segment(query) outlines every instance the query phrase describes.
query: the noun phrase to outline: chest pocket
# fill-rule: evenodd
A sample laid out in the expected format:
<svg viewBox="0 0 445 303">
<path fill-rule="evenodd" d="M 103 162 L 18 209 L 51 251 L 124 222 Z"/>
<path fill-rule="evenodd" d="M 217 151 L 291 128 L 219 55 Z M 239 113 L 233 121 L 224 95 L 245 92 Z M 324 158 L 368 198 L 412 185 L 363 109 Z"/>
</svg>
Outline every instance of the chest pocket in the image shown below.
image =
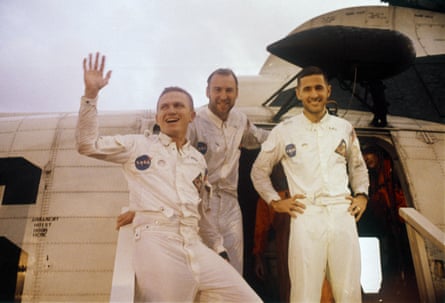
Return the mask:
<svg viewBox="0 0 445 303">
<path fill-rule="evenodd" d="M 180 196 L 184 198 L 184 202 L 198 203 L 200 201 L 199 196 L 204 184 L 206 181 L 206 177 L 204 169 L 203 162 L 201 162 L 192 155 L 185 158 L 181 159 L 176 168 L 177 183 L 182 184 L 178 190 Z"/>
<path fill-rule="evenodd" d="M 306 159 L 309 159 L 317 153 L 315 149 L 316 148 L 314 144 L 314 138 L 307 137 L 303 134 L 298 134 L 297 136 L 290 138 L 290 140 L 285 142 L 284 147 L 284 153 L 287 159 L 292 163 L 297 164 L 306 161 Z"/>
<path fill-rule="evenodd" d="M 142 176 L 147 174 L 151 174 L 155 173 L 159 176 L 166 176 L 171 174 L 171 168 L 173 164 L 167 159 L 169 158 L 162 155 L 162 151 L 151 150 L 138 154 L 131 158 L 127 164 L 128 169 L 135 175 Z"/>
<path fill-rule="evenodd" d="M 339 138 L 331 147 L 334 152 L 332 154 L 333 163 L 341 164 L 345 164 L 347 161 L 346 159 L 348 155 L 348 147 L 345 139 L 343 138 Z"/>
</svg>

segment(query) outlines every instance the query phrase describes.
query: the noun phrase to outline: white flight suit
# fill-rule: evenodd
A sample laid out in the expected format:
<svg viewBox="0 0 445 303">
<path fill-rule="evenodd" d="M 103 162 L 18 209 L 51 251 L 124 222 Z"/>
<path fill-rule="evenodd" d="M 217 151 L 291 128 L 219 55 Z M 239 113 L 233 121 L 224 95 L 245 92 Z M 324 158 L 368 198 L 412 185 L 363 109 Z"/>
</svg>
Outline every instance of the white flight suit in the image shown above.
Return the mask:
<svg viewBox="0 0 445 303">
<path fill-rule="evenodd" d="M 275 164 L 281 162 L 287 179 L 291 195 L 304 194 L 307 198 L 298 200 L 306 205 L 305 211 L 296 218 L 292 218 L 289 243 L 289 270 L 291 281 L 291 302 L 319 302 L 326 270 L 336 302 L 361 302 L 360 274 L 361 270 L 359 245 L 355 219 L 347 210 L 351 201 L 344 198 L 351 195 L 349 185 L 354 193 L 367 193 L 369 185 L 367 169 L 361 153 L 359 143 L 352 125 L 345 120 L 326 114 L 319 123 L 312 123 L 301 113 L 279 124 L 272 130 L 254 164 L 251 173 L 254 186 L 263 199 L 269 203 L 273 200 L 280 200 L 280 197 L 273 187 L 269 177 Z"/>
<path fill-rule="evenodd" d="M 259 298 L 238 273 L 222 258 L 204 244 L 198 233 L 198 223 L 203 228 L 212 228 L 205 219 L 205 203 L 201 203 L 201 197 L 207 194 L 206 185 L 207 168 L 203 156 L 187 142 L 179 151 L 174 140 L 162 133 L 150 136 L 140 135 L 110 136 L 98 137 L 96 100 L 82 98 L 76 135 L 78 149 L 80 153 L 92 157 L 121 164 L 128 183 L 130 209 L 137 212 L 133 221 L 134 233 L 134 249 L 133 262 L 136 279 L 136 297 L 138 301 L 151 302 L 194 302 L 198 293 L 212 301 L 260 302 Z"/>
<path fill-rule="evenodd" d="M 268 132 L 258 128 L 249 122 L 245 114 L 234 109 L 231 110 L 227 120 L 223 121 L 209 110 L 207 106 L 197 111 L 194 121 L 190 124 L 188 136 L 192 145 L 198 149 L 204 156 L 208 165 L 209 181 L 212 186 L 213 193 L 209 204 L 210 212 L 223 239 L 223 244 L 228 253 L 231 264 L 242 274 L 243 270 L 243 229 L 242 216 L 238 200 L 238 172 L 239 168 L 240 148 L 258 148 L 263 141 L 267 138 Z M 213 247 L 216 240 L 204 231 L 200 233 L 205 243 Z"/>
</svg>

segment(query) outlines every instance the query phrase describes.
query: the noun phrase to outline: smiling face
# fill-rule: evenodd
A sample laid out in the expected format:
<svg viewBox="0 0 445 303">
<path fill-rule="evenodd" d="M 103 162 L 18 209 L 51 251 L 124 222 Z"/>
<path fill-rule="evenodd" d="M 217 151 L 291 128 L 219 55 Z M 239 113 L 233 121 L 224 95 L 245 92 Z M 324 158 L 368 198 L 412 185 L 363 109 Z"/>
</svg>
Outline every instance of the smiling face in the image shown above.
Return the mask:
<svg viewBox="0 0 445 303">
<path fill-rule="evenodd" d="M 313 122 L 319 122 L 324 115 L 326 111 L 326 105 L 330 96 L 331 92 L 331 86 L 327 82 L 325 78 L 322 74 L 313 74 L 311 75 L 305 76 L 299 79 L 299 83 L 296 89 L 296 94 L 298 99 L 302 101 L 303 106 L 304 110 L 303 111 L 307 118 Z"/>
<path fill-rule="evenodd" d="M 170 91 L 161 96 L 158 101 L 156 117 L 156 121 L 162 132 L 170 137 L 177 143 L 178 147 L 182 146 L 186 141 L 187 128 L 189 123 L 194 119 L 195 115 L 192 104 L 192 101 L 187 94 L 179 91 Z"/>
<path fill-rule="evenodd" d="M 216 73 L 210 79 L 206 90 L 206 94 L 209 99 L 209 103 L 208 106 L 211 111 L 223 121 L 227 120 L 230 111 L 235 104 L 236 99 L 238 95 L 238 89 L 237 84 L 234 78 L 231 74 L 220 74 Z"/>
</svg>

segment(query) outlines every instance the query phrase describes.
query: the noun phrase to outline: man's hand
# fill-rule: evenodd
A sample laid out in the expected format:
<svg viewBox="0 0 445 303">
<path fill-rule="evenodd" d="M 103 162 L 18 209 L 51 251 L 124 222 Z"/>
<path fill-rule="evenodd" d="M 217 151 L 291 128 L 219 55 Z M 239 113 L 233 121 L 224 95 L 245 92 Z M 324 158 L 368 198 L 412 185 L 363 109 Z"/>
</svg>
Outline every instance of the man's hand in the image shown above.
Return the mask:
<svg viewBox="0 0 445 303">
<path fill-rule="evenodd" d="M 83 64 L 84 75 L 85 91 L 85 98 L 96 98 L 98 93 L 103 87 L 107 85 L 111 76 L 111 71 L 108 71 L 104 77 L 103 72 L 104 74 L 105 61 L 106 59 L 104 55 L 100 60 L 100 53 L 97 52 L 93 63 L 93 55 L 90 53 L 88 59 L 84 57 Z"/>
<path fill-rule="evenodd" d="M 118 231 L 120 227 L 121 227 L 128 224 L 131 224 L 135 216 L 135 212 L 133 211 L 127 211 L 127 212 L 120 214 L 117 219 L 116 228 Z"/>
<path fill-rule="evenodd" d="M 297 214 L 303 214 L 306 207 L 303 203 L 300 202 L 296 199 L 300 199 L 305 198 L 305 195 L 299 194 L 297 194 L 293 196 L 293 197 L 277 201 L 272 201 L 270 204 L 275 212 L 287 213 L 291 216 L 295 218 L 299 215 Z"/>
<path fill-rule="evenodd" d="M 358 222 L 362 216 L 366 208 L 368 200 L 366 196 L 364 195 L 358 195 L 354 197 L 350 196 L 349 196 L 345 198 L 351 201 L 351 203 L 348 209 L 348 210 L 351 214 L 351 215 L 355 216 L 356 222 Z"/>
</svg>

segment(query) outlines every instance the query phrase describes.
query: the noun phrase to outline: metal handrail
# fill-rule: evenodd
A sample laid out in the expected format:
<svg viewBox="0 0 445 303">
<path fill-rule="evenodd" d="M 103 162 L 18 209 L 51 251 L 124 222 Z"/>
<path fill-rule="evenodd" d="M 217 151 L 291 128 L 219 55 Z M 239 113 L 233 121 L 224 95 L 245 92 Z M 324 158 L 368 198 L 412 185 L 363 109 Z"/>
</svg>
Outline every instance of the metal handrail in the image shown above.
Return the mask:
<svg viewBox="0 0 445 303">
<path fill-rule="evenodd" d="M 119 228 L 118 237 L 116 248 L 116 252 L 112 283 L 110 298 L 110 302 L 134 302 L 135 292 L 135 276 L 132 263 L 133 253 L 133 232 L 132 225 L 130 224 Z M 122 213 L 128 210 L 128 208 L 124 206 Z"/>
<path fill-rule="evenodd" d="M 399 211 L 400 216 L 405 220 L 414 266 L 421 302 L 432 303 L 436 303 L 436 296 L 433 283 L 432 274 L 430 267 L 424 239 L 429 241 L 443 252 L 445 252 L 445 233 L 436 226 L 423 215 L 413 208 L 400 208 Z"/>
</svg>

